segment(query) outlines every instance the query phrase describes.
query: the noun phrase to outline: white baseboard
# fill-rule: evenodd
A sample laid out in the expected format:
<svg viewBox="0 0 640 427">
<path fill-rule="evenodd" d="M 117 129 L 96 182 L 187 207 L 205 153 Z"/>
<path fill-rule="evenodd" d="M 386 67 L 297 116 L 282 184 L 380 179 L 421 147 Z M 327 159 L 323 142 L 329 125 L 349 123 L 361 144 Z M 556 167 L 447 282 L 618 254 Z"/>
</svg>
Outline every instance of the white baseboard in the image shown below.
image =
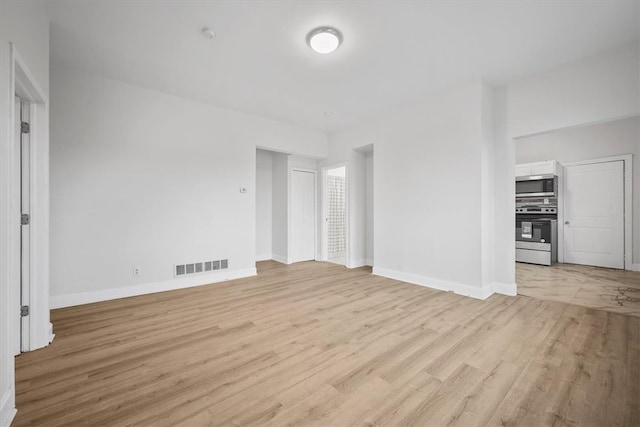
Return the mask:
<svg viewBox="0 0 640 427">
<path fill-rule="evenodd" d="M 17 411 L 15 405 L 15 391 L 12 387 L 11 389 L 4 390 L 0 402 L 0 427 L 9 427 L 14 418 Z"/>
<path fill-rule="evenodd" d="M 350 269 L 357 268 L 369 265 L 365 259 L 361 259 L 361 260 L 350 261 L 352 260 L 347 261 L 346 266 L 346 267 Z"/>
<path fill-rule="evenodd" d="M 52 343 L 55 337 L 55 334 L 53 332 L 53 325 L 50 321 L 49 323 L 49 343 Z"/>
<path fill-rule="evenodd" d="M 122 298 L 199 286 L 257 275 L 256 268 L 248 268 L 239 270 L 220 271 L 210 274 L 200 274 L 190 277 L 178 278 L 160 282 L 154 282 L 126 287 L 99 290 L 95 291 L 77 293 L 61 295 L 53 295 L 50 299 L 50 309 L 67 307 Z"/>
<path fill-rule="evenodd" d="M 630 270 L 640 272 L 640 264 L 632 264 L 630 268 Z"/>
<path fill-rule="evenodd" d="M 280 255 L 274 254 L 273 253 L 271 259 L 272 259 L 276 261 L 287 265 L 292 263 L 291 259 Z"/>
<path fill-rule="evenodd" d="M 471 286 L 459 283 L 441 280 L 415 274 L 398 271 L 379 267 L 373 267 L 373 274 L 414 284 L 431 288 L 444 291 L 451 291 L 457 294 L 484 300 L 490 296 L 492 292 L 487 292 L 481 287 Z"/>
<path fill-rule="evenodd" d="M 270 253 L 266 253 L 264 254 L 256 255 L 256 260 L 257 262 L 261 261 L 265 261 L 273 259 L 272 258 L 272 254 Z"/>
<path fill-rule="evenodd" d="M 365 261 L 367 266 L 373 266 L 373 259 L 366 259 L 366 261 Z"/>
<path fill-rule="evenodd" d="M 513 284 L 494 282 L 492 285 L 493 292 L 509 296 L 516 296 L 517 294 L 517 287 L 515 283 Z"/>
</svg>

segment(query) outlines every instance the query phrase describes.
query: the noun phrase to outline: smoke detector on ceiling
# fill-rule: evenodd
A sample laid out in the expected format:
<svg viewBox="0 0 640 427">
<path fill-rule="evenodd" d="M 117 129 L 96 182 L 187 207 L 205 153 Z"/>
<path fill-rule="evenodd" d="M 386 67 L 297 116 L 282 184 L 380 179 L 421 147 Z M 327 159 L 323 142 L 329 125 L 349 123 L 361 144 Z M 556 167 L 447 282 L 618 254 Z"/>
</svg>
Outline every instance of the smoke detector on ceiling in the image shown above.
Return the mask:
<svg viewBox="0 0 640 427">
<path fill-rule="evenodd" d="M 203 36 L 208 39 L 213 39 L 215 36 L 215 32 L 211 29 L 207 27 L 204 27 L 201 31 Z"/>
</svg>

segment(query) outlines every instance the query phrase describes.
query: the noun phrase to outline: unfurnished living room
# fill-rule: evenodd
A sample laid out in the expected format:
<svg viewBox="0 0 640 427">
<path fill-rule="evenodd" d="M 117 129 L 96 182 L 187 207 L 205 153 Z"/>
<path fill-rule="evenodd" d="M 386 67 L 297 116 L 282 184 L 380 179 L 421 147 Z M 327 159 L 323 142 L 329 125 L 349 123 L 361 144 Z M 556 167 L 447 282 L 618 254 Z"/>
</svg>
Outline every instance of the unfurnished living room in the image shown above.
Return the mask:
<svg viewBox="0 0 640 427">
<path fill-rule="evenodd" d="M 636 0 L 211 1 L 207 0 L 0 0 L 0 426 L 480 426 L 640 426 L 640 2 Z"/>
</svg>

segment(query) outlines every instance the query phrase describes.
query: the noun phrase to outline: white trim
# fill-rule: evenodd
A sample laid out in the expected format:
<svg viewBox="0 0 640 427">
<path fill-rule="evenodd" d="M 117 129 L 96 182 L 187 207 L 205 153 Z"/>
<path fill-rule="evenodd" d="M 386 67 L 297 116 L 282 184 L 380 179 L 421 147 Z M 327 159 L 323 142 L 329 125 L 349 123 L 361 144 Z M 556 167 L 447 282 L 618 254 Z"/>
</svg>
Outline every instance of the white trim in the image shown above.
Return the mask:
<svg viewBox="0 0 640 427">
<path fill-rule="evenodd" d="M 566 162 L 560 162 L 564 167 L 571 166 L 577 166 L 609 162 L 623 161 L 624 175 L 624 258 L 624 265 L 626 270 L 633 270 L 633 217 L 632 198 L 633 191 L 632 187 L 633 179 L 633 155 L 629 154 L 600 158 Z M 562 232 L 564 235 L 564 223 L 562 223 Z"/>
<path fill-rule="evenodd" d="M 235 270 L 224 272 L 220 271 L 212 274 L 200 275 L 197 277 L 176 279 L 159 282 L 152 282 L 134 286 L 107 289 L 69 294 L 51 296 L 50 303 L 52 309 L 67 307 L 91 303 L 167 291 L 200 286 L 231 280 L 249 277 L 258 275 L 255 268 L 249 268 L 245 269 Z"/>
<path fill-rule="evenodd" d="M 509 296 L 516 296 L 517 294 L 517 287 L 515 283 L 512 284 L 495 282 L 492 285 L 492 289 L 494 293 L 496 293 Z"/>
<path fill-rule="evenodd" d="M 483 300 L 489 297 L 493 292 L 490 290 L 479 287 L 427 277 L 411 273 L 407 273 L 380 267 L 374 267 L 372 273 L 376 275 L 385 277 L 417 285 L 423 286 L 442 291 L 450 291 L 460 295 L 467 296 Z"/>
<path fill-rule="evenodd" d="M 347 261 L 345 266 L 350 269 L 363 267 L 369 265 L 370 265 L 366 259 L 361 259 L 359 260 L 349 260 Z"/>
<path fill-rule="evenodd" d="M 292 261 L 290 258 L 280 255 L 276 254 L 272 254 L 272 255 L 271 259 L 280 263 L 288 265 L 292 263 Z"/>
<path fill-rule="evenodd" d="M 271 260 L 272 258 L 272 254 L 270 253 L 266 253 L 264 254 L 256 255 L 255 260 L 257 261 L 255 262 Z"/>
<path fill-rule="evenodd" d="M 373 266 L 373 259 L 366 259 L 365 261 L 365 265 L 368 266 Z"/>
<path fill-rule="evenodd" d="M 19 332 L 18 316 L 12 317 L 11 311 L 18 308 L 14 305 L 18 297 L 19 272 L 16 263 L 17 256 L 16 245 L 19 251 L 19 237 L 17 233 L 15 210 L 15 177 L 12 170 L 14 166 L 14 120 L 15 98 L 13 49 L 11 43 L 0 43 L 0 50 L 0 329 L 0 426 L 8 426 L 16 414 L 15 401 L 15 387 L 14 350 Z"/>
<path fill-rule="evenodd" d="M 640 263 L 636 264 L 632 264 L 630 268 L 630 270 L 640 272 Z"/>
<path fill-rule="evenodd" d="M 11 424 L 18 410 L 15 408 L 15 404 L 11 402 L 12 395 L 8 393 L 4 393 L 0 402 L 0 427 L 10 427 Z"/>
</svg>

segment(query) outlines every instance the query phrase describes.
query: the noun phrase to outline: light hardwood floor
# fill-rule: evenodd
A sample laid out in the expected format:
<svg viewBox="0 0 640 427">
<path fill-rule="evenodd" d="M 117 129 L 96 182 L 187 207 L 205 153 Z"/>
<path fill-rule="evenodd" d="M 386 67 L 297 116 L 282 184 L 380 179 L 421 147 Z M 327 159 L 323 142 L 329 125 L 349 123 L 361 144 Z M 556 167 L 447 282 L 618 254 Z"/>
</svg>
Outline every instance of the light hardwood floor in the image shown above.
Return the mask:
<svg viewBox="0 0 640 427">
<path fill-rule="evenodd" d="M 369 268 L 350 270 L 328 263 L 309 262 L 286 266 L 273 262 L 262 262 L 257 277 L 200 287 L 57 310 L 51 314 L 57 336 L 51 347 L 17 356 L 17 425 L 167 426 L 234 425 L 282 426 L 287 425 L 404 425 L 427 426 L 522 425 L 639 426 L 640 422 L 640 318 L 524 296 L 510 297 L 496 295 L 482 301 L 370 275 Z"/>
<path fill-rule="evenodd" d="M 516 263 L 516 281 L 519 294 L 547 300 L 559 301 L 582 306 L 640 317 L 640 272 L 629 271 L 570 264 L 555 264 L 551 267 L 521 263 Z"/>
</svg>

